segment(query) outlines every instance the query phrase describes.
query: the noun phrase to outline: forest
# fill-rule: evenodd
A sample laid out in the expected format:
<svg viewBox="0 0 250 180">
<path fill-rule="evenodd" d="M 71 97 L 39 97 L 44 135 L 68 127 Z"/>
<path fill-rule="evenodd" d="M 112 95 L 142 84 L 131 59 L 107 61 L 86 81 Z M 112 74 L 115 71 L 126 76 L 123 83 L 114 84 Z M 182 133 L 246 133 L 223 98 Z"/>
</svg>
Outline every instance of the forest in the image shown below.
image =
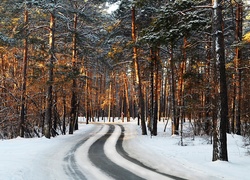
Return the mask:
<svg viewBox="0 0 250 180">
<path fill-rule="evenodd" d="M 78 116 L 85 116 L 88 123 L 98 121 L 108 116 L 108 122 L 113 122 L 115 117 L 121 117 L 122 121 L 129 122 L 130 118 L 138 118 L 138 124 L 141 128 L 143 135 L 150 134 L 157 137 L 157 122 L 166 121 L 172 124 L 172 134 L 178 135 L 183 133 L 182 124 L 186 121 L 192 122 L 194 134 L 201 136 L 205 135 L 213 137 L 213 144 L 215 151 L 213 159 L 227 160 L 226 145 L 226 132 L 244 136 L 250 141 L 250 77 L 249 42 L 250 42 L 248 4 L 241 0 L 224 1 L 220 0 L 209 1 L 205 0 L 119 0 L 6 0 L 2 0 L 0 6 L 0 120 L 0 139 L 7 139 L 14 138 L 19 136 L 28 138 L 44 136 L 48 138 L 67 133 L 72 134 L 78 129 Z M 109 7 L 116 2 L 120 6 L 112 13 L 108 12 Z"/>
</svg>

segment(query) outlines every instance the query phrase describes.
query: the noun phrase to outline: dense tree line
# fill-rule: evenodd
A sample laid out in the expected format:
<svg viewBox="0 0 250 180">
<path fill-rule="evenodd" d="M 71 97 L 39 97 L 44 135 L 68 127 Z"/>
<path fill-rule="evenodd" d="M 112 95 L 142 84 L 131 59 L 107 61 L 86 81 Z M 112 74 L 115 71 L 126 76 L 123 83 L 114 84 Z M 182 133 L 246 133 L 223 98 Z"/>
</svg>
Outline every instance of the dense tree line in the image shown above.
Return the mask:
<svg viewBox="0 0 250 180">
<path fill-rule="evenodd" d="M 93 84 L 104 80 L 99 78 L 93 79 L 104 73 L 102 67 L 110 67 L 109 62 L 104 60 L 107 48 L 103 50 L 101 46 L 104 36 L 108 33 L 107 29 L 110 19 L 104 12 L 105 5 L 105 1 L 85 1 L 87 2 L 62 0 L 54 1 L 30 1 L 4 1 L 1 5 L 1 115 L 1 134 L 2 138 L 19 136 L 26 137 L 38 136 L 45 135 L 46 137 L 55 136 L 58 132 L 58 128 L 65 135 L 67 123 L 70 125 L 69 133 L 72 133 L 77 127 L 77 117 L 82 106 L 90 104 L 83 100 L 86 93 L 84 90 L 85 85 L 93 81 L 90 87 L 94 90 Z"/>
<path fill-rule="evenodd" d="M 122 32 L 126 29 L 133 28 L 131 30 L 132 40 L 124 33 L 116 44 L 116 48 L 120 48 L 125 51 L 114 52 L 113 59 L 118 59 L 120 54 L 129 58 L 138 59 L 140 72 L 140 87 L 137 91 L 143 90 L 143 105 L 137 100 L 140 112 L 144 112 L 147 119 L 147 125 L 151 135 L 157 135 L 157 123 L 163 117 L 172 121 L 172 134 L 178 134 L 183 135 L 183 123 L 188 120 L 193 124 L 193 134 L 198 135 L 208 134 L 212 136 L 214 148 L 213 160 L 227 160 L 227 154 L 226 133 L 234 133 L 248 136 L 249 122 L 248 113 L 249 93 L 247 92 L 249 75 L 248 44 L 241 38 L 249 31 L 242 26 L 247 24 L 246 13 L 243 1 L 236 2 L 212 1 L 155 1 L 145 0 L 143 1 L 121 1 L 120 8 L 115 14 L 120 20 L 120 25 L 114 33 Z M 132 72 L 131 86 L 132 92 L 137 77 L 136 70 L 137 68 L 135 63 Z M 133 21 L 134 11 L 136 11 L 135 27 L 136 31 L 134 33 Z M 128 19 L 131 12 L 132 20 L 132 27 L 129 27 Z M 129 53 L 125 53 L 129 47 L 131 49 Z M 145 112 L 140 109 L 145 108 Z M 241 78 L 244 73 L 244 79 Z M 132 51 L 133 57 L 130 56 Z M 134 38 L 136 32 L 136 40 Z"/>
<path fill-rule="evenodd" d="M 132 1 L 109 1 L 109 3 L 119 2 L 119 8 L 112 14 L 105 13 L 107 1 L 93 1 L 62 0 L 52 1 L 44 0 L 22 1 L 3 1 L 0 7 L 0 60 L 1 67 L 0 102 L 0 134 L 1 138 L 45 136 L 49 138 L 58 134 L 73 133 L 78 127 L 77 116 L 85 116 L 88 122 L 97 121 L 104 117 L 108 117 L 108 121 L 114 121 L 114 117 L 125 116 L 128 122 L 132 118 L 138 118 L 138 123 L 142 128 L 142 134 L 146 135 L 149 131 L 152 136 L 157 135 L 157 122 L 163 120 L 167 123 L 171 122 L 172 134 L 184 135 L 183 126 L 184 122 L 189 121 L 193 127 L 192 131 L 194 135 L 205 135 L 213 137 L 213 145 L 214 149 L 213 160 L 227 160 L 226 139 L 226 133 L 235 133 L 249 138 L 249 107 L 250 101 L 249 86 L 250 66 L 248 56 L 248 46 L 249 42 L 245 7 L 242 1 L 232 2 L 217 0 L 212 2 L 207 0 L 193 1 L 189 0 L 163 1 L 142 0 Z"/>
</svg>

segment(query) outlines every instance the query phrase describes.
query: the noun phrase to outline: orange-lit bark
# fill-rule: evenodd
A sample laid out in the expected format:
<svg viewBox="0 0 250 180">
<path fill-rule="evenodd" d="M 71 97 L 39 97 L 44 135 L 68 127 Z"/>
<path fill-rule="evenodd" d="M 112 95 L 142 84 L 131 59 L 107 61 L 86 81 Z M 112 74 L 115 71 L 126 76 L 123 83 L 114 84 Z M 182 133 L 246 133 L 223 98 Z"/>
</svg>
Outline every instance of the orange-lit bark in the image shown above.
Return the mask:
<svg viewBox="0 0 250 180">
<path fill-rule="evenodd" d="M 20 137 L 24 137 L 24 125 L 27 111 L 26 104 L 26 93 L 27 75 L 27 69 L 28 51 L 28 39 L 27 34 L 25 34 L 24 43 L 23 42 L 24 47 L 23 52 L 23 60 L 22 71 L 23 69 L 22 78 L 22 87 L 21 94 L 22 92 L 21 99 L 21 105 L 20 122 L 20 127 L 19 129 L 20 133 Z M 28 24 L 28 11 L 29 10 L 25 9 L 24 16 L 24 22 L 25 26 L 29 25 Z M 26 28 L 28 27 L 24 27 Z M 25 32 L 27 32 L 26 30 Z"/>
<path fill-rule="evenodd" d="M 50 17 L 50 24 L 49 37 L 50 57 L 48 63 L 48 78 L 47 82 L 48 84 L 47 88 L 46 103 L 45 121 L 44 128 L 44 133 L 46 138 L 50 138 L 51 136 L 52 117 L 53 96 L 53 81 L 54 79 L 53 74 L 54 68 L 55 54 L 55 19 L 54 12 L 51 12 Z"/>
<path fill-rule="evenodd" d="M 132 39 L 134 44 L 133 51 L 133 60 L 134 64 L 135 76 L 136 90 L 138 94 L 139 98 L 139 111 L 141 122 L 142 131 L 142 135 L 146 135 L 147 133 L 146 129 L 145 116 L 145 110 L 144 97 L 143 97 L 141 81 L 139 71 L 140 73 L 139 66 L 138 57 L 136 43 L 136 35 L 135 18 L 135 8 L 133 5 L 132 10 Z"/>
<path fill-rule="evenodd" d="M 69 134 L 73 134 L 73 131 L 78 129 L 78 125 L 77 108 L 77 82 L 76 78 L 77 74 L 77 69 L 76 62 L 77 64 L 76 46 L 76 39 L 77 21 L 77 14 L 74 14 L 73 25 L 73 29 L 74 31 L 72 41 L 72 91 L 71 104 L 70 121 Z"/>
<path fill-rule="evenodd" d="M 235 49 L 235 57 L 234 61 L 235 67 L 235 73 L 234 77 L 235 83 L 235 104 L 234 110 L 235 110 L 234 114 L 234 118 L 236 122 L 236 129 L 235 133 L 239 135 L 241 135 L 241 72 L 240 67 L 241 62 L 242 52 L 238 45 L 237 45 Z M 235 40 L 237 42 L 241 42 L 242 40 L 242 5 L 243 7 L 242 2 L 240 3 L 236 3 L 236 21 Z M 234 125 L 234 123 L 230 123 L 233 125 Z"/>
</svg>

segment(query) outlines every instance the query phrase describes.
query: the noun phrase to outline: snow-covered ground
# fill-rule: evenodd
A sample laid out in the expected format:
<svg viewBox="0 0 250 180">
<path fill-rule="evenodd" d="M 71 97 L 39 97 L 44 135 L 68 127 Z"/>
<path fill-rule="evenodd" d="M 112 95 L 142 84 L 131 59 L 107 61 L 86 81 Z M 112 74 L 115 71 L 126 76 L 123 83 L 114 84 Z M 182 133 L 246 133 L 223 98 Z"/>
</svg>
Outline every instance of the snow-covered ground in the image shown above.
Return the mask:
<svg viewBox="0 0 250 180">
<path fill-rule="evenodd" d="M 136 159 L 140 159 L 143 163 L 153 167 L 159 171 L 187 179 L 203 179 L 245 180 L 250 179 L 249 170 L 250 172 L 250 155 L 247 149 L 244 145 L 243 138 L 235 135 L 228 135 L 228 148 L 229 162 L 222 162 L 220 161 L 212 162 L 212 145 L 208 143 L 208 138 L 198 137 L 193 138 L 188 136 L 184 138 L 184 142 L 185 146 L 180 146 L 180 136 L 170 136 L 170 127 L 167 127 L 166 132 L 163 132 L 164 126 L 164 122 L 160 122 L 158 128 L 158 136 L 154 137 L 149 136 L 142 136 L 136 121 L 128 123 L 124 123 L 125 130 L 124 147 L 127 152 Z M 81 123 L 78 130 L 72 135 L 59 136 L 51 139 L 41 138 L 26 139 L 20 138 L 9 140 L 0 140 L 0 179 L 3 180 L 60 180 L 65 180 L 69 179 L 65 172 L 65 165 L 67 162 L 63 159 L 76 143 L 91 133 L 99 131 L 100 135 L 105 133 L 108 128 L 104 128 L 100 131 L 100 127 L 93 124 L 87 124 Z M 91 137 L 84 145 L 77 149 L 76 154 L 76 160 L 82 170 L 90 180 L 103 176 L 103 179 L 109 179 L 109 177 L 105 176 L 100 170 L 94 167 L 88 159 L 87 152 L 89 146 L 99 137 Z M 115 152 L 114 144 L 119 135 L 120 131 L 119 126 L 115 126 L 114 134 L 110 137 L 105 145 L 105 151 L 108 157 L 115 161 L 120 160 L 124 167 L 129 169 L 131 167 L 126 160 L 122 160 L 119 154 Z M 156 179 L 153 175 L 147 179 Z"/>
</svg>

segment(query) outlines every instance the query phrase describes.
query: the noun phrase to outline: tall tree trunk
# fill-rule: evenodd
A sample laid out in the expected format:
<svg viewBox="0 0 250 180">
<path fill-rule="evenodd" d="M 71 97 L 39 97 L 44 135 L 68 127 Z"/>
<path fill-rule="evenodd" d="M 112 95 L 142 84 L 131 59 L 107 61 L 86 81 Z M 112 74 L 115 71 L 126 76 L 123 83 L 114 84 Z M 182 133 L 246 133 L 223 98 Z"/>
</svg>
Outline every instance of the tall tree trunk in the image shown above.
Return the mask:
<svg viewBox="0 0 250 180">
<path fill-rule="evenodd" d="M 103 81 L 101 88 L 102 91 L 101 92 L 104 96 L 106 92 L 106 88 L 108 88 L 106 86 L 107 82 L 106 84 L 107 78 L 107 71 L 108 70 L 104 69 L 103 77 L 102 81 Z M 102 107 L 101 113 L 102 115 L 102 121 L 103 119 L 105 123 L 105 119 L 104 116 L 106 116 L 105 109 L 105 107 Z"/>
<path fill-rule="evenodd" d="M 75 12 L 74 17 L 73 23 L 73 27 L 74 33 L 73 31 L 72 46 L 72 73 L 73 77 L 72 82 L 72 89 L 71 106 L 70 119 L 69 134 L 73 134 L 75 127 L 75 126 L 77 119 L 76 115 L 77 115 L 77 80 L 76 78 L 77 74 L 77 65 L 76 45 L 76 38 L 77 20 L 77 15 Z"/>
<path fill-rule="evenodd" d="M 224 44 L 223 23 L 223 16 L 222 12 L 223 4 L 222 0 L 215 0 L 214 3 L 214 14 L 215 36 L 215 52 L 216 60 L 218 64 L 219 68 L 219 97 L 220 95 L 219 102 L 219 117 L 220 123 L 218 124 L 219 126 L 219 134 L 218 143 L 219 151 L 216 153 L 220 153 L 216 157 L 219 159 L 214 159 L 212 160 L 217 160 L 228 161 L 227 146 L 227 136 L 228 114 L 228 110 L 227 89 L 226 75 L 225 62 L 225 48 Z"/>
<path fill-rule="evenodd" d="M 143 95 L 142 90 L 141 80 L 139 72 L 140 72 L 139 67 L 138 57 L 137 52 L 136 42 L 137 40 L 136 36 L 135 19 L 135 8 L 133 5 L 132 10 L 132 39 L 134 43 L 133 52 L 133 60 L 135 72 L 135 76 L 136 90 L 138 94 L 139 98 L 139 111 L 141 122 L 142 131 L 142 135 L 147 135 L 146 125 L 145 118 L 145 108 L 144 99 Z"/>
<path fill-rule="evenodd" d="M 234 81 L 233 83 L 233 88 L 232 92 L 233 90 L 233 95 L 231 101 L 231 111 L 232 117 L 231 115 L 230 129 L 231 133 L 233 133 L 234 135 L 235 131 L 235 111 L 236 95 L 236 86 Z M 235 74 L 233 74 L 232 79 L 236 80 L 235 79 Z"/>
<path fill-rule="evenodd" d="M 150 50 L 151 68 L 151 101 L 150 115 L 149 130 L 151 131 L 151 135 L 156 136 L 157 134 L 157 130 L 158 112 L 158 80 L 159 76 L 158 69 L 158 48 L 154 47 L 151 47 Z"/>
<path fill-rule="evenodd" d="M 130 105 L 129 100 L 128 85 L 128 80 L 126 74 L 124 73 L 123 75 L 124 79 L 123 77 L 124 81 L 124 86 L 125 92 L 126 106 L 127 118 L 127 122 L 131 121 L 130 120 Z"/>
<path fill-rule="evenodd" d="M 150 49 L 150 97 L 149 102 L 150 106 L 149 110 L 150 108 L 149 114 L 150 116 L 148 122 L 148 126 L 149 130 L 151 133 L 152 136 L 153 134 L 153 127 L 155 116 L 155 108 L 154 103 L 155 105 L 154 98 L 155 100 L 154 96 L 155 97 L 154 91 L 155 93 L 154 88 L 154 51 L 152 47 Z"/>
<path fill-rule="evenodd" d="M 115 101 L 116 87 L 115 89 L 116 85 L 116 75 L 115 77 L 113 73 L 113 79 L 112 77 L 113 81 L 113 87 L 111 93 L 111 106 L 112 118 L 112 122 L 114 122 L 115 118 L 116 111 L 114 110 L 116 110 L 115 105 Z M 128 119 L 127 121 L 129 121 Z"/>
<path fill-rule="evenodd" d="M 63 119 L 62 132 L 64 136 L 66 133 L 66 95 L 63 89 Z"/>
<path fill-rule="evenodd" d="M 50 51 L 49 49 L 50 54 L 50 58 L 48 64 L 48 80 L 46 100 L 46 104 L 45 119 L 45 124 L 44 131 L 46 139 L 51 137 L 52 115 L 53 97 L 53 75 L 55 56 L 54 52 L 55 46 L 54 48 L 55 40 L 55 20 L 54 11 L 50 13 L 50 22 L 49 39 L 49 43 Z"/>
<path fill-rule="evenodd" d="M 153 124 L 152 135 L 156 136 L 157 134 L 157 129 L 158 113 L 158 107 L 159 109 L 158 102 L 158 90 L 159 74 L 159 64 L 158 60 L 159 56 L 158 48 L 154 48 L 153 57 L 153 67 L 154 71 L 153 74 L 153 78 L 154 90 L 153 88 L 154 94 L 154 119 Z"/>
<path fill-rule="evenodd" d="M 169 91 L 170 93 L 169 89 L 170 85 L 169 87 L 169 76 L 168 78 L 167 73 L 164 73 L 165 84 L 164 89 L 164 100 L 163 98 L 164 102 L 164 117 L 168 119 L 169 117 L 170 112 L 169 114 L 169 112 L 171 108 L 171 107 L 168 106 L 169 102 Z"/>
<path fill-rule="evenodd" d="M 183 125 L 185 117 L 184 116 L 184 109 L 185 111 L 184 102 L 184 79 L 183 77 L 186 70 L 186 65 L 187 55 L 186 51 L 187 43 L 187 39 L 188 38 L 184 37 L 182 50 L 183 58 L 183 59 L 180 65 L 180 69 L 178 83 L 178 97 L 177 102 L 178 106 L 177 121 L 179 122 L 181 119 L 181 126 L 180 130 L 181 140 L 181 144 L 183 147 Z"/>
<path fill-rule="evenodd" d="M 85 71 L 86 78 L 85 87 L 85 112 L 86 120 L 86 124 L 89 124 L 89 105 L 88 98 L 89 100 L 89 95 L 88 92 L 89 94 L 88 88 L 89 90 L 88 80 L 89 76 L 88 78 L 88 73 L 86 69 Z"/>
<path fill-rule="evenodd" d="M 111 122 L 111 114 L 112 100 L 112 82 L 110 77 L 109 88 L 108 94 L 109 92 L 108 97 L 108 104 L 109 102 L 108 107 L 108 122 Z M 112 75 L 113 77 L 113 73 L 112 71 Z"/>
<path fill-rule="evenodd" d="M 105 83 L 103 81 L 103 76 L 101 73 L 99 79 L 100 79 L 99 88 L 98 105 L 98 123 L 100 121 L 100 117 L 102 113 L 101 101 L 101 97 L 103 92 L 103 89 L 102 89 Z"/>
<path fill-rule="evenodd" d="M 235 114 L 236 126 L 236 134 L 241 135 L 241 73 L 240 66 L 241 62 L 242 52 L 238 45 L 236 45 L 235 54 L 235 61 L 234 59 L 235 67 L 235 71 L 236 69 L 235 76 Z M 235 40 L 236 42 L 240 43 L 242 40 L 242 3 L 241 1 L 237 3 L 236 4 L 236 21 Z"/>
<path fill-rule="evenodd" d="M 53 122 L 52 129 L 52 135 L 54 138 L 57 134 L 58 136 L 57 130 L 56 132 L 57 126 L 58 122 L 59 124 L 58 117 L 59 119 L 57 108 L 57 102 L 58 98 L 57 96 L 57 92 L 55 92 L 54 95 L 53 111 L 53 120 L 52 124 Z"/>
<path fill-rule="evenodd" d="M 205 102 L 206 106 L 210 107 L 212 102 L 211 99 L 211 72 L 212 66 L 211 68 L 212 62 L 211 64 L 212 56 L 212 47 L 211 38 L 209 35 L 207 38 L 206 50 L 207 58 L 206 56 L 207 62 L 206 66 L 205 82 L 207 85 L 206 84 L 205 97 Z M 205 121 L 205 131 L 208 136 L 211 132 L 211 125 L 210 121 L 211 113 L 211 108 L 209 108 L 206 110 Z"/>
<path fill-rule="evenodd" d="M 160 110 L 161 114 L 161 117 L 164 117 L 163 122 L 166 116 L 166 91 L 165 89 L 167 88 L 166 85 L 167 87 L 166 80 L 167 79 L 164 75 L 165 73 L 163 69 L 161 76 L 162 77 L 161 82 L 161 95 L 160 102 L 161 106 Z"/>
<path fill-rule="evenodd" d="M 173 47 L 171 44 L 170 56 L 170 60 L 171 76 L 171 93 L 172 99 L 171 97 L 172 103 L 172 134 L 178 134 L 178 126 L 176 110 L 176 101 L 175 90 L 176 92 L 175 87 L 175 79 L 174 66 L 173 51 Z"/>
<path fill-rule="evenodd" d="M 27 72 L 28 50 L 28 38 L 27 29 L 25 32 L 24 44 L 23 57 L 23 65 L 22 70 L 23 68 L 22 81 L 22 86 L 21 104 L 20 122 L 20 129 L 19 127 L 20 133 L 20 137 L 24 137 L 24 127 L 26 116 L 27 111 L 26 104 L 26 88 L 27 76 Z M 24 16 L 24 20 L 25 28 L 28 28 L 26 27 L 28 24 L 28 11 L 29 10 L 25 9 Z"/>
</svg>

